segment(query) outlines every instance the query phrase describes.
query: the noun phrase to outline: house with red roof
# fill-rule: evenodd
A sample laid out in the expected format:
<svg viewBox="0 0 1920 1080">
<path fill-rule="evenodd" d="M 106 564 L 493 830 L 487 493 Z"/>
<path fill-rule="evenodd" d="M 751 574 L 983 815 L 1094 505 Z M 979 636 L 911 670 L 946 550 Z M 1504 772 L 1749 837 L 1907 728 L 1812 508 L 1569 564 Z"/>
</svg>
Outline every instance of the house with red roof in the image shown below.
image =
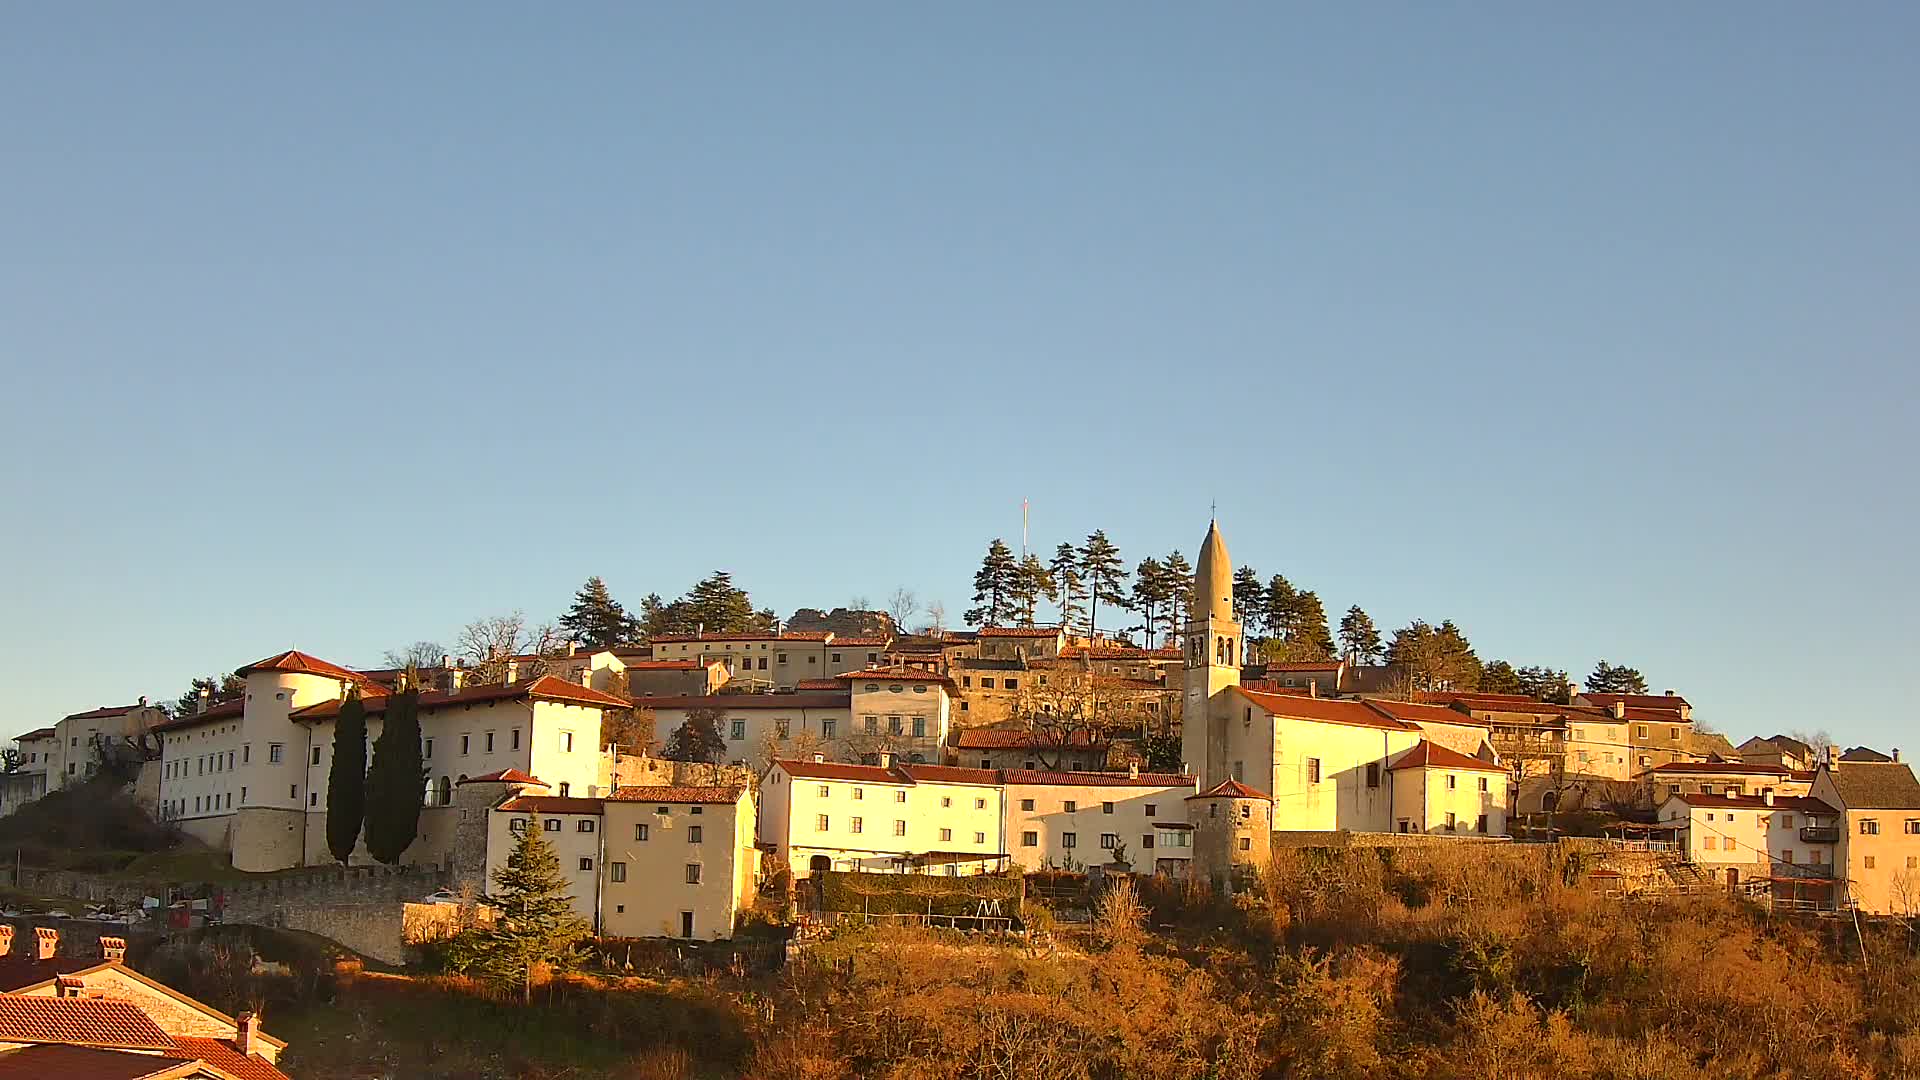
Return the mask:
<svg viewBox="0 0 1920 1080">
<path fill-rule="evenodd" d="M 745 690 L 791 690 L 802 680 L 828 678 L 881 664 L 892 643 L 889 637 L 842 635 L 829 631 L 758 631 L 748 632 L 658 636 L 652 639 L 652 660 L 690 660 L 722 664 L 730 682 Z"/>
<path fill-rule="evenodd" d="M 334 724 L 349 693 L 358 698 L 366 713 L 369 743 L 377 739 L 398 690 L 372 676 L 290 649 L 239 668 L 246 687 L 243 697 L 156 725 L 160 748 L 158 799 L 162 813 L 201 840 L 231 852 L 236 869 L 258 872 L 333 861 L 325 840 L 325 793 L 332 768 Z M 627 700 L 588 686 L 593 668 L 584 666 L 578 683 L 551 674 L 508 683 L 420 691 L 416 707 L 428 780 L 423 786 L 420 839 L 404 854 L 408 862 L 437 862 L 448 856 L 461 810 L 452 804 L 460 780 L 511 768 L 544 778 L 558 795 L 598 795 L 607 767 L 599 742 L 603 715 L 631 707 Z"/>
</svg>

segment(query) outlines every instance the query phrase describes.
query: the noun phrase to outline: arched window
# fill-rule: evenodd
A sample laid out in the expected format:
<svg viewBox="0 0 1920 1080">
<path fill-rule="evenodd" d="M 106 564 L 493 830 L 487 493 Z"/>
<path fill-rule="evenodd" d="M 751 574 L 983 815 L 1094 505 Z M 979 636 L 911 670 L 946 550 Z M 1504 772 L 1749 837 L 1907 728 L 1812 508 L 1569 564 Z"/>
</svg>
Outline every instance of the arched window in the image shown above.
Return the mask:
<svg viewBox="0 0 1920 1080">
<path fill-rule="evenodd" d="M 1235 663 L 1235 643 L 1234 639 L 1228 638 L 1226 641 L 1226 660 L 1227 666 L 1233 666 Z"/>
<path fill-rule="evenodd" d="M 436 801 L 441 805 L 450 805 L 452 798 L 452 781 L 448 776 L 444 775 L 439 778 L 437 789 L 438 797 Z"/>
</svg>

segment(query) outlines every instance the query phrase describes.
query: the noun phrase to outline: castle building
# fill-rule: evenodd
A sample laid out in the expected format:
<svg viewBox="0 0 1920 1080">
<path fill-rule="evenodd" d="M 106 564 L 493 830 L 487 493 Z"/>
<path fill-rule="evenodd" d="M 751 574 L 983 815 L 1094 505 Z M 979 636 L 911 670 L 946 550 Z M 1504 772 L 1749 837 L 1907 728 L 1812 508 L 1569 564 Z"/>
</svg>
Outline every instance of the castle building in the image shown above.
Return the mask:
<svg viewBox="0 0 1920 1080">
<path fill-rule="evenodd" d="M 1253 813 L 1249 799 L 1270 798 L 1271 830 L 1281 832 L 1378 832 L 1501 835 L 1506 832 L 1504 771 L 1483 727 L 1458 713 L 1388 701 L 1331 699 L 1250 689 L 1241 684 L 1245 634 L 1233 608 L 1231 559 L 1216 522 L 1211 524 L 1199 552 L 1185 634 L 1183 757 L 1201 792 L 1211 793 L 1230 780 L 1241 808 Z M 1195 873 L 1212 876 L 1229 868 L 1209 864 L 1206 845 L 1196 845 Z M 1191 802 L 1191 808 L 1221 805 L 1203 798 Z"/>
</svg>

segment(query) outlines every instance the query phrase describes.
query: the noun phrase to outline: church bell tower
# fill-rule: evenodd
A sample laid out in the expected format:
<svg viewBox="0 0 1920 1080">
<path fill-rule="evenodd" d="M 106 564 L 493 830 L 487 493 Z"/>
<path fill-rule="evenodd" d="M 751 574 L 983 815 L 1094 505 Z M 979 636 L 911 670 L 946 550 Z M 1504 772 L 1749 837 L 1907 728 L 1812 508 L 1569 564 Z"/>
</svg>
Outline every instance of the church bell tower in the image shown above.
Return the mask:
<svg viewBox="0 0 1920 1080">
<path fill-rule="evenodd" d="M 1187 767 L 1198 777 L 1202 791 L 1227 778 L 1225 720 L 1228 706 L 1218 696 L 1240 682 L 1240 666 L 1243 661 L 1243 634 L 1233 609 L 1231 560 L 1216 522 L 1211 522 L 1198 556 L 1185 631 L 1183 723 L 1183 757 Z"/>
</svg>

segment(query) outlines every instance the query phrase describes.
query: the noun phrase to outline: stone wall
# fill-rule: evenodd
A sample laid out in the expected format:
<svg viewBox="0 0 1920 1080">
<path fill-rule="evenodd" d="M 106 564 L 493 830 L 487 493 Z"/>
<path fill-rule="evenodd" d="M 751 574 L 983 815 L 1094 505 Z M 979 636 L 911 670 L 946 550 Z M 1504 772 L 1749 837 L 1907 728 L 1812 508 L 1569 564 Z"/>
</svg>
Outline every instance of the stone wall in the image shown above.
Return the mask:
<svg viewBox="0 0 1920 1080">
<path fill-rule="evenodd" d="M 616 765 L 615 786 L 619 788 L 656 785 L 712 786 L 752 786 L 755 779 L 753 771 L 747 767 L 699 762 L 685 762 L 647 756 L 621 754 Z"/>
<path fill-rule="evenodd" d="M 1394 848 L 1448 846 L 1471 844 L 1508 844 L 1512 841 L 1506 837 L 1452 834 L 1355 832 L 1348 830 L 1333 831 L 1280 831 L 1272 834 L 1272 845 L 1275 849 L 1298 848 Z"/>
<path fill-rule="evenodd" d="M 427 867 L 373 867 L 319 868 L 276 875 L 272 881 L 233 886 L 225 892 L 224 921 L 300 930 L 325 937 L 361 954 L 394 965 L 408 962 L 404 930 L 405 906 L 448 884 L 448 874 Z"/>
</svg>

